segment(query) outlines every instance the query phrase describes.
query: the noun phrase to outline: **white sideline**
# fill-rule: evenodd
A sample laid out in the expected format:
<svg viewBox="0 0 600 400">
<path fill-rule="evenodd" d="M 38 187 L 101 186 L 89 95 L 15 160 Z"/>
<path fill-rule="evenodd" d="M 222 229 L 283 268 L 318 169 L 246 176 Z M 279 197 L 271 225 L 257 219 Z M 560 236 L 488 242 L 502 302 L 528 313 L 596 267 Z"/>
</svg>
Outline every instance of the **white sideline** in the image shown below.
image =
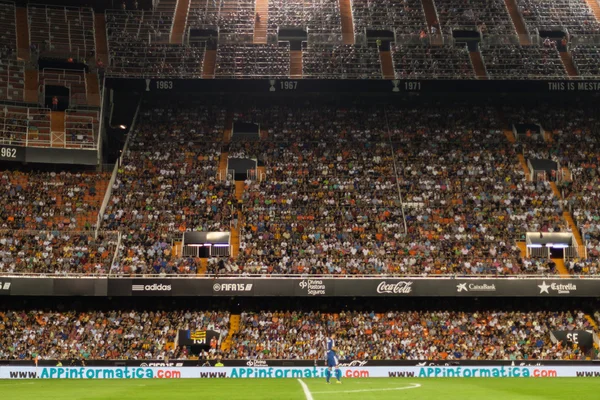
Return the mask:
<svg viewBox="0 0 600 400">
<path fill-rule="evenodd" d="M 314 400 L 312 395 L 306 384 L 300 379 L 298 379 L 298 381 L 302 387 L 303 390 L 306 398 L 306 400 Z"/>
<path fill-rule="evenodd" d="M 412 386 L 409 386 L 393 388 L 370 389 L 351 390 L 345 391 L 325 392 L 327 391 L 317 392 L 313 392 L 314 394 L 337 393 L 355 393 L 368 392 L 387 391 L 391 391 L 404 390 L 417 388 L 421 387 L 421 384 L 413 383 L 411 383 Z"/>
</svg>

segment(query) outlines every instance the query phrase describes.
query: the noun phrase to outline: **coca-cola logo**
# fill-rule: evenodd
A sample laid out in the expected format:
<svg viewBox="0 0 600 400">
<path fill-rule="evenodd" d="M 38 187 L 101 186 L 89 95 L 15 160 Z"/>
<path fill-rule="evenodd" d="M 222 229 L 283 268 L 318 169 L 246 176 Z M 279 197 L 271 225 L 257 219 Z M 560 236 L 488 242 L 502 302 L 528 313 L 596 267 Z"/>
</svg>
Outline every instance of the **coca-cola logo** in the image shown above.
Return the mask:
<svg viewBox="0 0 600 400">
<path fill-rule="evenodd" d="M 399 281 L 395 283 L 388 283 L 385 281 L 383 281 L 378 284 L 377 289 L 377 293 L 382 294 L 408 294 L 412 292 L 412 288 L 413 282 L 411 281 Z"/>
</svg>

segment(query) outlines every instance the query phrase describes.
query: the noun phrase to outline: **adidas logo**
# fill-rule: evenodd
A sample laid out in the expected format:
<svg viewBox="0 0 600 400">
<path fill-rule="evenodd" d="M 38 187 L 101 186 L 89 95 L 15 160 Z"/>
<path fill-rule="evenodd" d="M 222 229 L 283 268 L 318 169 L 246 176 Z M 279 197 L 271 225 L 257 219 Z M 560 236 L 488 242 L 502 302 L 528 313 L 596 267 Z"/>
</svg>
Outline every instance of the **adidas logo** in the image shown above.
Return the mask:
<svg viewBox="0 0 600 400">
<path fill-rule="evenodd" d="M 172 285 L 156 284 L 157 283 L 150 285 L 132 285 L 132 291 L 171 291 L 172 289 Z"/>
</svg>

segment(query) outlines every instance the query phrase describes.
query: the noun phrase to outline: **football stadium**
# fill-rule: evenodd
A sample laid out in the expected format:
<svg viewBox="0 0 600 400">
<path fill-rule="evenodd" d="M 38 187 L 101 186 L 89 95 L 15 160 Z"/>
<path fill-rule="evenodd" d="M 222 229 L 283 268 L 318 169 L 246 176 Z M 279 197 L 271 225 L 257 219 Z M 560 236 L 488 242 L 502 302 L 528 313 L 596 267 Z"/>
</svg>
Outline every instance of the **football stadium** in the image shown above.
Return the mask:
<svg viewBox="0 0 600 400">
<path fill-rule="evenodd" d="M 0 0 L 0 399 L 151 400 L 222 399 L 226 400 L 481 399 L 498 400 L 595 399 L 600 389 L 600 0 Z"/>
</svg>

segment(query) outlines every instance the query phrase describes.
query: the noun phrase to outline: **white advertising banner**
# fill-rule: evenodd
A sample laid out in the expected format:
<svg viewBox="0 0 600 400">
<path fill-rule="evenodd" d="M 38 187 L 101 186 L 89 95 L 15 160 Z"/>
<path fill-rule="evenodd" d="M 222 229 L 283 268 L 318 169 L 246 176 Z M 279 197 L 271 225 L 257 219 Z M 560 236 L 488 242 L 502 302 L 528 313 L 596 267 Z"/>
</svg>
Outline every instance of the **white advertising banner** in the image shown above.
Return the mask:
<svg viewBox="0 0 600 400">
<path fill-rule="evenodd" d="M 325 378 L 325 367 L 270 367 L 266 366 L 240 367 L 21 367 L 1 366 L 0 371 L 0 379 L 172 379 L 195 378 L 209 379 L 268 378 Z M 342 367 L 342 376 L 346 378 L 468 378 L 491 377 L 533 378 L 544 377 L 600 377 L 600 366 L 505 366 L 418 366 L 396 367 Z"/>
</svg>

